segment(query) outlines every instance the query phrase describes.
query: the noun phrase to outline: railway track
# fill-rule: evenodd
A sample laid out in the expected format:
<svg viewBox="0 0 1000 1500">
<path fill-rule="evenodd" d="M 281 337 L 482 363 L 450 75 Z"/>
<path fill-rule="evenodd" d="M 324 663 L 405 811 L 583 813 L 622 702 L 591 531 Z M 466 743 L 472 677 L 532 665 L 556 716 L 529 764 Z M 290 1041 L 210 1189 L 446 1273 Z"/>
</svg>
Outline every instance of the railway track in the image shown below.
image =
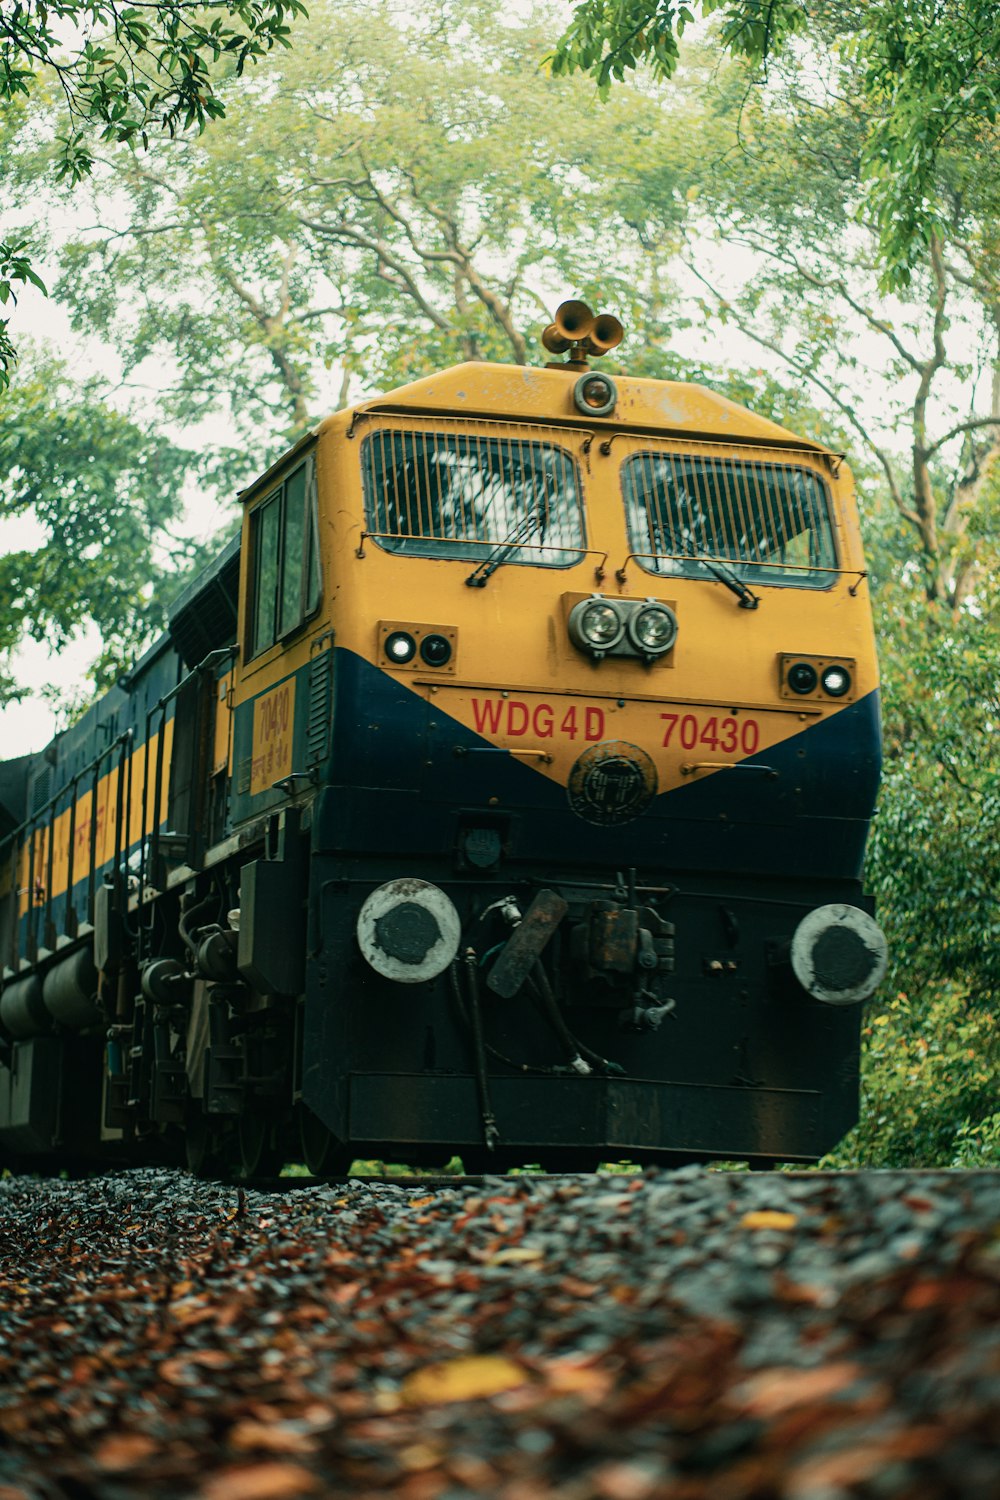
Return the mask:
<svg viewBox="0 0 1000 1500">
<path fill-rule="evenodd" d="M 245 1182 L 220 1178 L 230 1186 L 240 1186 L 261 1193 L 295 1192 L 311 1188 L 347 1186 L 353 1184 L 380 1186 L 398 1186 L 402 1188 L 434 1190 L 451 1187 L 481 1186 L 486 1179 L 483 1175 L 443 1175 L 425 1176 L 418 1174 L 349 1174 L 327 1176 L 290 1176 L 265 1177 Z"/>
<path fill-rule="evenodd" d="M 260 1193 L 279 1193 L 326 1187 L 373 1186 L 395 1186 L 409 1190 L 431 1190 L 505 1184 L 512 1186 L 520 1182 L 589 1181 L 596 1179 L 610 1183 L 628 1183 L 639 1178 L 645 1179 L 669 1175 L 673 1169 L 650 1167 L 638 1173 L 596 1169 L 588 1173 L 530 1172 L 518 1173 L 435 1175 L 388 1173 L 384 1174 L 354 1173 L 326 1176 L 281 1175 L 245 1181 L 227 1178 L 216 1179 L 220 1184 L 233 1188 L 241 1187 Z M 804 1181 L 885 1182 L 887 1193 L 897 1188 L 901 1177 L 918 1185 L 923 1180 L 941 1181 L 942 1177 L 958 1184 L 983 1177 L 983 1169 L 927 1168 L 897 1169 L 838 1169 L 829 1171 L 802 1168 L 786 1169 L 753 1170 L 755 1180 L 774 1179 L 779 1182 Z M 709 1173 L 721 1171 L 707 1164 L 702 1170 Z M 732 1172 L 725 1173 L 737 1178 L 743 1175 L 739 1170 Z"/>
</svg>

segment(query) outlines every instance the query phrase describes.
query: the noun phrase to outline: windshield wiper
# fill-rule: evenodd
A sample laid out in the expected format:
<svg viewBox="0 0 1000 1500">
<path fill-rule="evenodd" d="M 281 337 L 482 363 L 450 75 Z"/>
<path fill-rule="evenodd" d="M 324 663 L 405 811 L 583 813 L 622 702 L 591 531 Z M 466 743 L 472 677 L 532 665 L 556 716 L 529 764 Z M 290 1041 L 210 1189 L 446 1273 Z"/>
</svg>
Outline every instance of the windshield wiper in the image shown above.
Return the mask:
<svg viewBox="0 0 1000 1500">
<path fill-rule="evenodd" d="M 760 600 L 730 566 L 719 559 L 712 557 L 699 547 L 695 546 L 693 555 L 698 556 L 713 575 L 735 594 L 739 600 L 739 607 L 752 610 L 759 606 Z"/>
<path fill-rule="evenodd" d="M 485 587 L 489 579 L 527 539 L 540 525 L 541 519 L 538 515 L 528 514 L 511 532 L 474 570 L 465 580 L 466 585 L 472 587 Z"/>
</svg>

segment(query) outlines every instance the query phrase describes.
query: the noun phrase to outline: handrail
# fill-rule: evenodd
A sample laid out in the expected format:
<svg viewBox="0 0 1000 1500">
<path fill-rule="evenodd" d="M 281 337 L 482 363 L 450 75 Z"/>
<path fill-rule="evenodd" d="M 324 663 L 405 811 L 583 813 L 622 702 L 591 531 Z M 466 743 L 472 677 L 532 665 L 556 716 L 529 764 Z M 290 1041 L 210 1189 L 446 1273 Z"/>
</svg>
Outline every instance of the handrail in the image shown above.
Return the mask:
<svg viewBox="0 0 1000 1500">
<path fill-rule="evenodd" d="M 77 807 L 80 783 L 91 777 L 91 819 L 88 866 L 87 920 L 93 923 L 96 871 L 98 789 L 102 763 L 119 751 L 113 878 L 120 906 L 122 894 L 122 862 L 131 830 L 133 764 L 128 749 L 135 737 L 131 724 L 99 750 L 96 756 L 67 778 L 45 802 L 0 840 L 0 858 L 10 846 L 12 907 L 10 966 L 16 968 L 18 956 L 18 869 L 22 848 L 28 847 L 28 955 L 37 957 L 39 914 L 43 912 L 46 925 L 51 921 L 52 886 L 54 881 L 54 837 L 56 816 L 69 812 L 67 863 L 67 932 L 75 937 L 76 917 L 72 897 L 75 880 Z M 157 712 L 165 713 L 166 707 L 190 679 L 236 653 L 236 646 L 214 649 L 146 713 L 146 737 L 140 840 L 140 894 L 145 873 L 146 827 L 150 721 Z M 49 843 L 45 851 L 47 882 L 44 902 L 35 901 L 36 835 L 44 829 L 49 830 Z M 157 784 L 154 815 L 159 816 L 164 748 L 162 733 L 157 756 Z M 57 811 L 57 804 L 70 794 L 69 806 Z M 156 835 L 152 855 L 158 855 L 158 828 L 149 832 Z"/>
<path fill-rule="evenodd" d="M 346 438 L 354 439 L 356 426 L 365 419 L 394 418 L 410 423 L 425 422 L 434 424 L 434 430 L 468 427 L 499 427 L 543 431 L 556 434 L 578 434 L 584 437 L 586 454 L 597 438 L 601 437 L 600 452 L 607 457 L 615 440 L 659 441 L 679 447 L 753 448 L 798 455 L 823 462 L 837 475 L 846 455 L 799 437 L 780 438 L 768 433 L 725 433 L 680 427 L 673 428 L 641 423 L 622 425 L 611 419 L 603 420 L 599 427 L 584 427 L 576 418 L 556 415 L 525 417 L 510 413 L 457 413 L 445 409 L 402 405 L 376 399 L 352 411 Z"/>
<path fill-rule="evenodd" d="M 149 852 L 148 867 L 155 879 L 158 865 L 160 842 L 159 828 L 162 797 L 162 783 L 165 743 L 166 710 L 168 705 L 192 679 L 211 669 L 225 659 L 233 661 L 238 653 L 238 646 L 229 646 L 215 649 L 186 674 L 146 712 L 146 726 L 140 844 L 140 860 L 138 882 L 138 906 L 140 910 L 144 902 L 147 866 L 146 852 L 147 848 L 146 823 L 149 780 L 149 750 L 153 715 L 160 713 L 161 719 L 157 748 L 153 808 L 153 825 L 149 832 Z M 142 922 L 139 918 L 140 958 L 142 946 Z"/>
<path fill-rule="evenodd" d="M 566 553 L 580 561 L 589 556 L 600 557 L 594 571 L 597 581 L 604 581 L 608 552 L 599 548 L 580 546 L 564 546 L 552 543 L 506 542 L 458 537 L 426 536 L 411 532 L 407 533 L 362 529 L 354 556 L 363 560 L 367 555 L 364 545 L 367 540 L 402 540 L 425 543 L 439 543 L 445 545 L 458 545 L 501 547 L 509 547 L 513 550 L 544 551 Z M 477 559 L 465 557 L 445 556 L 431 560 L 469 564 Z M 574 567 L 573 561 L 567 564 L 538 564 L 555 568 Z M 424 553 L 413 553 L 413 557 L 426 561 L 429 556 Z M 481 559 L 476 569 L 483 567 L 489 559 Z M 391 556 L 408 556 L 400 552 L 392 552 Z"/>
<path fill-rule="evenodd" d="M 626 583 L 628 563 L 643 559 L 676 561 L 701 565 L 712 562 L 722 563 L 731 568 L 745 567 L 774 569 L 807 574 L 821 573 L 845 577 L 855 576 L 856 582 L 848 588 L 853 598 L 862 581 L 868 576 L 867 570 L 781 562 L 733 557 L 704 553 L 693 556 L 689 552 L 638 551 L 628 553 L 620 568 L 616 570 L 615 576 L 619 583 Z M 698 579 L 700 575 L 680 572 L 668 574 L 657 573 L 644 569 L 650 576 L 664 578 L 670 581 L 677 579 Z"/>
<path fill-rule="evenodd" d="M 27 893 L 29 897 L 28 912 L 28 948 L 30 957 L 36 956 L 38 944 L 37 920 L 40 907 L 35 898 L 35 855 L 36 835 L 44 827 L 50 831 L 47 855 L 48 879 L 44 908 L 47 921 L 51 908 L 51 894 L 56 806 L 68 793 L 72 793 L 70 805 L 70 840 L 68 857 L 67 908 L 70 904 L 75 847 L 75 833 L 77 790 L 81 781 L 91 775 L 96 789 L 100 765 L 114 750 L 132 739 L 132 730 L 131 726 L 99 750 L 96 757 L 68 778 L 42 806 L 34 810 L 0 842 L 0 850 L 10 843 L 12 863 L 12 891 L 15 904 L 12 925 L 12 968 L 17 964 L 17 873 L 19 849 L 27 843 L 29 867 Z M 91 820 L 91 855 L 88 894 L 88 921 L 93 917 L 93 862 L 96 855 L 96 794 L 92 793 Z"/>
</svg>

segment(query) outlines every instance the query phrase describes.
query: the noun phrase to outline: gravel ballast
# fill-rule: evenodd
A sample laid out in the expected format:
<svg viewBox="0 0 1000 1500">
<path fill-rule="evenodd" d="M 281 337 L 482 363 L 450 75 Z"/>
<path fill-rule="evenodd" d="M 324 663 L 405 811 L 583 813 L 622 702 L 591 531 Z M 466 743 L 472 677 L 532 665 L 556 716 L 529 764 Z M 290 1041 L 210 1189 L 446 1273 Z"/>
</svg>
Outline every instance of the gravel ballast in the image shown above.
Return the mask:
<svg viewBox="0 0 1000 1500">
<path fill-rule="evenodd" d="M 227 1500 L 275 1500 L 302 1495 L 402 1495 L 417 1500 L 493 1495 L 505 1500 L 808 1500 L 1000 1497 L 1000 1173 L 749 1174 L 688 1169 L 635 1176 L 516 1177 L 432 1187 L 361 1182 L 264 1193 L 198 1181 L 178 1172 L 144 1168 L 84 1182 L 11 1178 L 0 1183 L 0 1500 L 149 1496 Z"/>
</svg>

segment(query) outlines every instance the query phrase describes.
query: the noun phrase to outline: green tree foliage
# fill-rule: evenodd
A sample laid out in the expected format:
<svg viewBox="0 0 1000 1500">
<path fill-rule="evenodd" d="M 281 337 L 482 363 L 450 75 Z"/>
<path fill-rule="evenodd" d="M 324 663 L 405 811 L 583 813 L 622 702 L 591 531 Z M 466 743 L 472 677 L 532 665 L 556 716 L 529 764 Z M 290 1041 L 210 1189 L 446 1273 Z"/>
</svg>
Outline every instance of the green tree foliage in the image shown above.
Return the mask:
<svg viewBox="0 0 1000 1500">
<path fill-rule="evenodd" d="M 139 159 L 110 158 L 95 174 L 98 228 L 65 252 L 59 289 L 82 327 L 114 339 L 130 372 L 149 357 L 176 359 L 180 379 L 165 398 L 171 414 L 187 422 L 228 407 L 235 465 L 262 459 L 262 441 L 283 442 L 336 402 L 329 371 L 337 368 L 341 394 L 384 388 L 463 358 L 487 357 L 522 363 L 541 356 L 536 335 L 569 290 L 616 309 L 630 326 L 648 316 L 667 321 L 671 310 L 658 259 L 641 248 L 641 174 L 692 149 L 692 121 L 676 122 L 633 89 L 624 89 L 604 112 L 580 106 L 575 82 L 546 78 L 539 67 L 552 17 L 505 19 L 484 0 L 450 0 L 431 16 L 402 16 L 390 6 L 314 5 L 291 53 L 271 60 L 227 100 L 227 118 L 202 137 L 163 143 Z"/>
<path fill-rule="evenodd" d="M 904 1167 L 919 1166 L 1000 1167 L 1000 1118 L 996 1113 L 996 1080 L 1000 1070 L 1000 1019 L 994 1009 L 977 1004 L 963 984 L 919 982 L 919 991 L 893 990 L 875 1000 L 863 1026 L 865 1054 L 859 1125 L 822 1164 L 829 1167 Z"/>
<path fill-rule="evenodd" d="M 720 47 L 747 60 L 762 79 L 776 56 L 795 52 L 795 43 L 809 36 L 816 47 L 815 23 L 823 29 L 826 46 L 844 49 L 853 59 L 867 122 L 858 160 L 865 187 L 864 211 L 878 233 L 883 286 L 905 287 L 935 237 L 948 221 L 948 206 L 938 194 L 941 149 L 957 134 L 993 129 L 1000 109 L 1000 10 L 993 0 L 871 0 L 863 6 L 830 0 L 666 0 L 581 0 L 550 61 L 554 72 L 588 71 L 606 97 L 610 86 L 644 62 L 660 80 L 674 77 L 681 59 L 679 39 L 697 16 L 717 18 Z"/>
<path fill-rule="evenodd" d="M 27 251 L 27 241 L 22 240 L 0 241 L 0 306 L 4 307 L 17 302 L 16 287 L 31 284 L 45 292 L 45 285 L 32 267 Z M 0 321 L 0 391 L 7 388 L 12 370 L 17 358 L 16 351 L 7 330 L 7 320 Z"/>
<path fill-rule="evenodd" d="M 886 763 L 882 796 L 870 853 L 870 878 L 894 937 L 897 984 L 908 985 L 916 972 L 931 982 L 971 982 L 979 1003 L 994 1004 L 1000 997 L 1000 769 L 994 749 L 1000 732 L 1000 630 L 981 593 L 976 610 L 955 614 L 937 609 L 926 619 L 927 606 L 897 584 L 888 584 L 878 594 L 885 707 Z"/>
<path fill-rule="evenodd" d="M 832 1157 L 831 1166 L 1000 1165 L 1000 1118 L 996 1113 L 1000 1050 L 1000 767 L 994 748 L 1000 733 L 1000 546 L 1000 475 L 996 473 L 976 518 L 981 530 L 975 544 L 983 567 L 973 600 L 957 611 L 929 601 L 908 576 L 907 538 L 903 524 L 888 506 L 873 519 L 867 545 L 878 579 L 874 597 L 883 679 L 885 758 L 882 790 L 868 853 L 866 879 L 890 942 L 890 972 L 866 1019 L 861 1123 Z"/>
<path fill-rule="evenodd" d="M 65 369 L 53 360 L 35 359 L 8 391 L 0 434 L 0 518 L 30 519 L 39 530 L 38 544 L 8 551 L 0 559 L 0 703 L 24 695 L 25 687 L 14 682 L 9 667 L 10 655 L 25 636 L 59 649 L 90 621 L 99 628 L 106 650 L 97 671 L 97 685 L 106 685 L 163 624 L 163 600 L 153 583 L 160 575 L 167 546 L 183 564 L 186 551 L 170 541 L 167 529 L 179 510 L 179 492 L 190 457 L 163 439 L 152 436 L 110 406 L 100 385 L 72 383 Z"/>
<path fill-rule="evenodd" d="M 0 7 L 0 101 L 6 106 L 30 95 L 42 81 L 62 107 L 55 163 L 56 176 L 75 184 L 93 170 L 93 138 L 128 146 L 149 145 L 149 131 L 199 130 L 225 112 L 217 87 L 219 62 L 237 75 L 277 45 L 288 46 L 289 21 L 304 10 L 300 0 L 50 0 L 18 0 Z M 0 302 L 8 302 L 15 282 L 40 281 L 31 271 L 23 242 L 0 245 Z M 6 388 L 15 353 L 4 321 L 0 335 L 0 389 Z"/>
</svg>

